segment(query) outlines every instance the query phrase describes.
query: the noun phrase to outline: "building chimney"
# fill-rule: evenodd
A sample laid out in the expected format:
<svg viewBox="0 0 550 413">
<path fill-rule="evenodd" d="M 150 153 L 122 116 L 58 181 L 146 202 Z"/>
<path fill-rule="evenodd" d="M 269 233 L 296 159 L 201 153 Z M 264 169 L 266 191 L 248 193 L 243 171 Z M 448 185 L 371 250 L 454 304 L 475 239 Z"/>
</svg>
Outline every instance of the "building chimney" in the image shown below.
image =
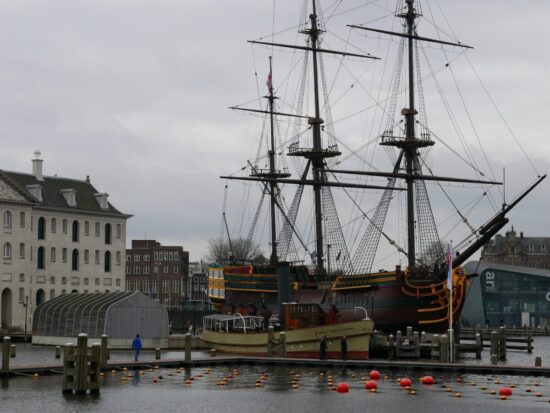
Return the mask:
<svg viewBox="0 0 550 413">
<path fill-rule="evenodd" d="M 42 173 L 42 165 L 43 161 L 44 160 L 40 159 L 41 153 L 39 149 L 34 152 L 35 158 L 36 159 L 32 159 L 33 167 L 33 174 L 38 181 L 44 181 L 44 179 Z"/>
</svg>

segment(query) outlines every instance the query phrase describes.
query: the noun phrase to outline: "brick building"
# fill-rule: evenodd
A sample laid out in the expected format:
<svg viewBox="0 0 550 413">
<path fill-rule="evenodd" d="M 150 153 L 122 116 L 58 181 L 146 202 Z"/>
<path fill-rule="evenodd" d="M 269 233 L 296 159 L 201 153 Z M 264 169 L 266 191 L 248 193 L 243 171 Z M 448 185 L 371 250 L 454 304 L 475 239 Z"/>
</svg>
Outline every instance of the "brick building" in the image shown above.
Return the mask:
<svg viewBox="0 0 550 413">
<path fill-rule="evenodd" d="M 126 250 L 126 291 L 139 291 L 169 307 L 181 307 L 182 299 L 188 296 L 187 285 L 187 280 L 189 268 L 189 253 L 183 250 L 183 246 L 164 246 L 154 240 L 132 240 L 132 248 Z"/>
<path fill-rule="evenodd" d="M 484 262 L 489 262 L 544 269 L 550 269 L 550 237 L 525 237 L 522 231 L 518 235 L 512 226 L 511 230 L 506 232 L 504 236 L 498 235 L 488 243 L 482 252 L 481 260 Z"/>
</svg>

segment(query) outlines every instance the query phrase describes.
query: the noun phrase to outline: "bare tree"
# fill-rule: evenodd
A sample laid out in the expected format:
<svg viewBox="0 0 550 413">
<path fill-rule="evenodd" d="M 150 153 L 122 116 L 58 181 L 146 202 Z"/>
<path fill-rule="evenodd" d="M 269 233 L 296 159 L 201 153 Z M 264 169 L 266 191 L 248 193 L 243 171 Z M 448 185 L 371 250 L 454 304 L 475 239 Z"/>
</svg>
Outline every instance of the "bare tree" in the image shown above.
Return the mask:
<svg viewBox="0 0 550 413">
<path fill-rule="evenodd" d="M 244 260 L 255 261 L 256 258 L 262 255 L 262 252 L 260 246 L 242 238 L 232 239 L 230 244 L 227 240 L 219 239 L 210 239 L 208 248 L 207 259 L 212 262 L 222 262 L 225 260 L 233 258 L 235 259 Z"/>
</svg>

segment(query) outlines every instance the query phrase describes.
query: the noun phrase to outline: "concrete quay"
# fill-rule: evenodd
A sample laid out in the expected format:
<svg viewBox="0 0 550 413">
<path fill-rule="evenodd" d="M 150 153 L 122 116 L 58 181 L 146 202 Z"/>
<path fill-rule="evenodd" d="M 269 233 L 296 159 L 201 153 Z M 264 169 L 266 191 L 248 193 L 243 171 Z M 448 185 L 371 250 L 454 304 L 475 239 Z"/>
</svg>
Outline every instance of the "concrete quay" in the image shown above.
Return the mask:
<svg viewBox="0 0 550 413">
<path fill-rule="evenodd" d="M 425 361 L 354 360 L 335 360 L 297 359 L 265 357 L 248 357 L 232 355 L 218 355 L 214 357 L 208 357 L 187 361 L 183 359 L 171 359 L 139 362 L 127 361 L 109 362 L 102 371 L 121 370 L 125 369 L 132 370 L 138 370 L 154 368 L 177 368 L 182 367 L 186 368 L 224 366 L 252 365 L 275 366 L 295 366 L 300 367 L 323 368 L 374 369 L 395 371 L 442 372 L 453 372 L 463 374 L 534 376 L 550 377 L 550 367 L 534 367 L 503 365 L 475 365 L 456 363 L 445 363 Z M 43 375 L 62 374 L 63 372 L 59 365 L 18 365 L 6 370 L 0 370 L 0 377 L 6 377 L 20 375 L 27 375 L 31 376 L 35 374 Z"/>
</svg>

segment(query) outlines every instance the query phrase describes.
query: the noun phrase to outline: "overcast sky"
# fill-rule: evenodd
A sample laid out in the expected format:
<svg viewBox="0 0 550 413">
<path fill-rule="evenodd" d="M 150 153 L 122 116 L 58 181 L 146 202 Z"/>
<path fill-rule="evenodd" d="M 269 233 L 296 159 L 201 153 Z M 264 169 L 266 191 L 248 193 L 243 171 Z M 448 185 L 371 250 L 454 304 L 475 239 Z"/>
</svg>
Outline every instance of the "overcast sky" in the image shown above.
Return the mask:
<svg viewBox="0 0 550 413">
<path fill-rule="evenodd" d="M 154 1 L 132 0 L 34 0 L 0 1 L 0 169 L 30 172 L 32 153 L 39 148 L 44 156 L 44 174 L 83 178 L 88 174 L 98 190 L 110 194 L 110 201 L 120 210 L 135 216 L 128 221 L 127 239 L 154 238 L 165 244 L 183 245 L 195 261 L 205 255 L 207 240 L 219 236 L 224 183 L 218 176 L 235 172 L 250 158 L 256 137 L 249 119 L 226 108 L 256 98 L 255 69 L 263 87 L 266 72 L 263 49 L 253 49 L 245 42 L 273 31 L 272 9 L 275 2 L 275 31 L 296 27 L 300 8 L 298 0 L 162 0 Z M 468 55 L 512 130 L 539 171 L 546 172 L 550 169 L 550 55 L 548 51 L 550 2 L 542 0 L 507 1 L 440 0 L 429 4 L 441 6 L 457 38 L 476 47 Z M 497 171 L 504 163 L 515 176 L 509 178 L 512 192 L 534 180 L 535 173 L 511 138 L 497 115 L 470 69 L 464 90 L 474 107 L 473 115 L 491 158 L 497 162 Z M 527 235 L 550 236 L 547 213 L 550 206 L 549 184 L 545 185 L 511 218 Z M 330 30 L 345 38 L 350 31 L 344 25 L 370 22 L 375 14 L 394 9 L 393 1 L 382 0 L 370 8 L 362 7 L 341 19 L 334 17 Z M 369 2 L 356 0 L 322 1 L 325 6 L 337 4 L 341 12 Z M 436 167 L 447 162 L 438 158 L 432 163 Z M 369 46 L 362 44 L 361 49 L 374 52 Z M 356 122 L 363 128 L 363 118 Z"/>
</svg>

